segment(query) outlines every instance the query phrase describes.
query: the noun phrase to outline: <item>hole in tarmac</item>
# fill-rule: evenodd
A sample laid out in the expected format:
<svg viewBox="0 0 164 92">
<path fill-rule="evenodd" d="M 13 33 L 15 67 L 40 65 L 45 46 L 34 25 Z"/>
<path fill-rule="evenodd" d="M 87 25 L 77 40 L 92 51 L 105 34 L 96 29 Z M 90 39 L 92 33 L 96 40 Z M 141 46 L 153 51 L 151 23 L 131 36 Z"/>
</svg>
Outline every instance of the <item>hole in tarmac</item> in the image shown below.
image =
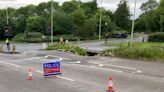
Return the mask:
<svg viewBox="0 0 164 92">
<path fill-rule="evenodd" d="M 95 56 L 99 54 L 96 52 L 88 52 L 90 51 L 87 52 L 88 56 Z"/>
</svg>

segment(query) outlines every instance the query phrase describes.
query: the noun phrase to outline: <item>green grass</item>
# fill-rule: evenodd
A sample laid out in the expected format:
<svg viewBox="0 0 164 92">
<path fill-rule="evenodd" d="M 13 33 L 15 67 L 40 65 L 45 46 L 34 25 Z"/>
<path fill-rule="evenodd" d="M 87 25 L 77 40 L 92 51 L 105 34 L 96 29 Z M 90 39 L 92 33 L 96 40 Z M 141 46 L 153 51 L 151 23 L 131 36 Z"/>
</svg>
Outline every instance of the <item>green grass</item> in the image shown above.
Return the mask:
<svg viewBox="0 0 164 92">
<path fill-rule="evenodd" d="M 42 34 L 38 32 L 29 32 L 26 38 L 25 34 L 19 34 L 15 36 L 12 40 L 12 41 L 17 42 L 23 42 L 32 43 L 43 42 L 46 40 L 42 39 Z"/>
<path fill-rule="evenodd" d="M 153 42 L 134 42 L 133 41 L 132 46 L 138 46 L 142 48 L 145 47 L 157 47 L 155 46 L 159 47 L 157 46 L 161 47 L 164 47 L 164 41 L 163 43 Z M 111 42 L 106 45 L 110 46 L 112 45 L 113 46 L 128 45 L 130 43 L 128 42 L 117 42 L 113 43 Z"/>
<path fill-rule="evenodd" d="M 119 46 L 119 48 L 113 49 L 107 49 L 101 52 L 101 55 L 105 55 L 108 56 L 113 55 L 124 58 L 138 59 L 149 60 L 160 60 L 164 61 L 164 43 L 154 43 L 150 42 L 152 43 L 148 42 L 150 43 L 138 42 L 134 42 L 132 46 L 129 46 L 129 43 L 114 43 L 118 45 L 116 46 Z"/>
<path fill-rule="evenodd" d="M 84 56 L 87 55 L 87 51 L 82 48 L 79 47 L 79 46 L 71 44 L 56 44 L 52 45 L 45 49 L 48 50 L 60 50 L 69 51 L 76 54 Z"/>
</svg>

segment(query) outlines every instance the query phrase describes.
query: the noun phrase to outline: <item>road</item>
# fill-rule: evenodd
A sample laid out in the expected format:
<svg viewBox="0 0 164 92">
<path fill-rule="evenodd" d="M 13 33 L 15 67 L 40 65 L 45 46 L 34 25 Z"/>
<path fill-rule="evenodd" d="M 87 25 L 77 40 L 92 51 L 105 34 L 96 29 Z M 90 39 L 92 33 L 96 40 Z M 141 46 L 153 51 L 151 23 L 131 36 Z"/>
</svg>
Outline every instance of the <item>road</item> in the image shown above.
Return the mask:
<svg viewBox="0 0 164 92">
<path fill-rule="evenodd" d="M 80 42 L 78 45 L 83 48 L 89 51 L 96 51 L 97 52 L 105 50 L 103 49 L 112 48 L 117 48 L 117 46 L 111 46 L 113 45 L 109 46 L 105 45 L 105 44 L 104 40 L 100 40 L 102 41 L 91 41 L 87 42 L 89 41 Z M 144 34 L 139 34 L 138 37 L 134 38 L 133 37 L 133 42 L 142 42 L 143 41 L 143 37 L 145 42 L 146 41 L 148 40 L 148 35 Z M 123 39 L 115 39 L 111 38 L 110 40 L 110 37 L 107 41 L 108 43 L 112 43 L 125 42 L 130 42 L 130 37 L 128 40 L 127 38 Z"/>
<path fill-rule="evenodd" d="M 1 71 L 0 80 L 0 90 L 3 92 L 105 92 L 106 88 L 108 84 L 108 77 L 110 74 L 113 78 L 114 88 L 117 92 L 164 92 L 164 67 L 164 63 L 140 61 L 124 59 L 107 57 L 96 56 L 92 57 L 82 56 L 78 56 L 68 52 L 54 51 L 34 51 L 36 52 L 31 52 L 20 54 L 11 55 L 9 54 L 0 54 L 0 73 Z M 57 59 L 61 59 L 62 75 L 55 78 L 44 78 L 42 74 L 42 63 L 48 60 L 54 60 Z M 28 74 L 28 68 L 33 68 L 33 77 L 34 79 L 30 81 L 26 79 Z"/>
<path fill-rule="evenodd" d="M 105 45 L 103 40 L 99 41 L 98 40 L 96 41 L 81 41 L 78 45 L 83 48 L 90 51 L 94 51 L 98 52 L 108 48 L 116 48 L 116 46 L 107 46 Z M 10 45 L 12 50 L 12 46 L 15 45 L 16 47 L 16 49 L 18 52 L 25 53 L 38 51 L 39 49 L 43 49 L 43 44 L 41 43 L 27 43 L 29 44 L 25 43 L 11 43 Z M 146 41 L 148 38 L 148 36 L 144 34 L 138 34 L 140 35 L 136 38 L 133 38 L 133 41 L 136 42 L 141 42 L 143 37 L 144 37 Z M 129 39 L 108 39 L 109 44 L 110 42 L 114 43 L 117 42 L 115 43 L 120 42 L 128 42 L 131 40 Z M 3 46 L 4 50 L 7 51 L 6 44 L 4 43 L 0 43 L 0 46 Z M 73 42 L 71 43 L 75 43 L 77 42 Z"/>
</svg>

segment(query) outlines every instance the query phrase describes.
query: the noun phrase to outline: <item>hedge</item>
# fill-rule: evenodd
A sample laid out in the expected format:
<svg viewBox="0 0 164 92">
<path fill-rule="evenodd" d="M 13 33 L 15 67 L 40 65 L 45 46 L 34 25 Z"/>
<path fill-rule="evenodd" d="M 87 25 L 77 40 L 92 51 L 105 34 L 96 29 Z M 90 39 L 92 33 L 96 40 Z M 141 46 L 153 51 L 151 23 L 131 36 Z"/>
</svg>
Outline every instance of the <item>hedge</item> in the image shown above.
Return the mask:
<svg viewBox="0 0 164 92">
<path fill-rule="evenodd" d="M 149 35 L 148 39 L 149 37 L 148 41 L 149 39 L 149 42 L 164 42 L 164 32 L 155 32 L 157 33 L 153 33 Z"/>
</svg>

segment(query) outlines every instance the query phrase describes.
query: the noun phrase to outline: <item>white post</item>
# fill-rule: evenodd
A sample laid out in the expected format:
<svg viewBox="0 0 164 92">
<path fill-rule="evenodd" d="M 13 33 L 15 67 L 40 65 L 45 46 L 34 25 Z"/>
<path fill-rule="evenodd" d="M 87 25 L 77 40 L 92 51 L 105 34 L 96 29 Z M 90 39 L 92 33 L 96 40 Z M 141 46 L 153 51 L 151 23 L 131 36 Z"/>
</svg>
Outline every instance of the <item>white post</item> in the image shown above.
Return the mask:
<svg viewBox="0 0 164 92">
<path fill-rule="evenodd" d="M 99 27 L 99 40 L 101 40 L 101 30 L 102 18 L 102 0 L 100 2 L 101 5 L 100 10 L 100 14 Z"/>
<path fill-rule="evenodd" d="M 51 44 L 53 44 L 53 0 L 51 0 Z"/>
<path fill-rule="evenodd" d="M 135 13 L 136 9 L 136 0 L 135 1 L 134 7 L 134 11 L 133 15 L 134 13 L 133 17 L 132 26 L 131 33 L 131 37 L 130 44 L 132 47 L 133 38 L 134 28 L 135 16 L 136 11 Z"/>
<path fill-rule="evenodd" d="M 8 15 L 8 8 L 6 8 L 6 14 L 7 26 L 9 24 Z"/>
</svg>

